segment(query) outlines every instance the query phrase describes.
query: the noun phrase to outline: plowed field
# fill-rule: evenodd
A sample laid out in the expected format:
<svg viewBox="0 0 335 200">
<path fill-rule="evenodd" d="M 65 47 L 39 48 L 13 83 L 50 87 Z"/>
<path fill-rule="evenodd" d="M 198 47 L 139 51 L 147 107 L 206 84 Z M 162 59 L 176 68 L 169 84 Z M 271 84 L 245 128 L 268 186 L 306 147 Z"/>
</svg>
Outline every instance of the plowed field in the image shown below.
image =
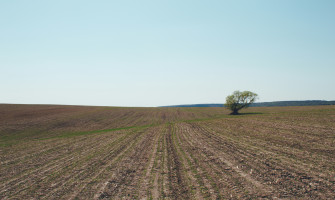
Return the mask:
<svg viewBox="0 0 335 200">
<path fill-rule="evenodd" d="M 231 116 L 222 108 L 124 108 L 102 107 L 25 105 L 0 105 L 0 199 L 335 199 L 335 106 L 264 108 L 248 108 L 243 115 Z"/>
</svg>

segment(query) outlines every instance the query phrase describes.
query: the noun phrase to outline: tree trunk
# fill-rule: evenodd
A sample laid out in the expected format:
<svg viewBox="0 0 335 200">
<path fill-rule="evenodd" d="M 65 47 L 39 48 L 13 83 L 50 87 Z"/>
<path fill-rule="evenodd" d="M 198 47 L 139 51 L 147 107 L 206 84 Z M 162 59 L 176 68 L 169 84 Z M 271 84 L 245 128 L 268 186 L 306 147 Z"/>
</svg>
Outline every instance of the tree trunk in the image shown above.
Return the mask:
<svg viewBox="0 0 335 200">
<path fill-rule="evenodd" d="M 238 109 L 234 109 L 232 113 L 229 114 L 234 115 L 238 115 L 239 113 L 238 114 Z"/>
</svg>

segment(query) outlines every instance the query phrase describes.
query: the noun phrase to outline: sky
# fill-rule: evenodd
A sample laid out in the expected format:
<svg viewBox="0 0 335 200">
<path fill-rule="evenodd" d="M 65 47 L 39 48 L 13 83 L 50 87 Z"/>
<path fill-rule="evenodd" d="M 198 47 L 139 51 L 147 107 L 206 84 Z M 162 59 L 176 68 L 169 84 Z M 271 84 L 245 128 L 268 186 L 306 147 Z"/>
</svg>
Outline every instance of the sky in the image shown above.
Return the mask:
<svg viewBox="0 0 335 200">
<path fill-rule="evenodd" d="M 183 104 L 212 103 L 224 103 L 226 97 L 236 90 L 248 90 L 259 94 L 259 102 L 291 100 L 335 100 L 335 1 L 331 0 L 170 0 L 100 0 L 96 1 L 78 0 L 59 0 L 55 1 L 35 0 L 0 1 L 0 103 L 41 104 L 92 105 L 138 107 L 148 107 Z"/>
</svg>

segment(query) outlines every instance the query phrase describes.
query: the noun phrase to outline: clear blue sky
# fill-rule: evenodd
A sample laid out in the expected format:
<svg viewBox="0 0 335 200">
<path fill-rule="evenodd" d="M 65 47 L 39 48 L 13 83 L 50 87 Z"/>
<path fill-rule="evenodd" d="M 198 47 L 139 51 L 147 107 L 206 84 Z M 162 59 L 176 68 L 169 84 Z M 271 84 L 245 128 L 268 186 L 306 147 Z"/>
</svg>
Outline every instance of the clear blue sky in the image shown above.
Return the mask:
<svg viewBox="0 0 335 200">
<path fill-rule="evenodd" d="M 226 96 L 237 90 L 248 90 L 258 93 L 261 101 L 298 100 L 335 100 L 335 0 L 244 0 L 150 0 L 120 0 L 116 1 L 108 0 L 89 1 L 81 0 L 59 0 L 55 1 L 35 0 L 0 1 L 0 103 L 59 104 L 122 106 L 158 106 L 180 104 L 207 103 L 224 103 Z"/>
</svg>

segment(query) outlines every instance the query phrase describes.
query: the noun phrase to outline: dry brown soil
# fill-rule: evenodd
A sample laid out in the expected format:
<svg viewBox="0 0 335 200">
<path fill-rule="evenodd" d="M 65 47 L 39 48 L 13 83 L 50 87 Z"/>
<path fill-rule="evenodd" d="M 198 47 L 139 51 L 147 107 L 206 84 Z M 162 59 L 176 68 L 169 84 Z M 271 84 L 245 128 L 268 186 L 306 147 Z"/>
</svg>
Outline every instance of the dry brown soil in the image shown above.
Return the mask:
<svg viewBox="0 0 335 200">
<path fill-rule="evenodd" d="M 292 107 L 270 108 L 249 108 L 240 116 L 231 116 L 222 108 L 133 108 L 33 105 L 0 105 L 0 199 L 335 199 L 335 106 Z"/>
</svg>

